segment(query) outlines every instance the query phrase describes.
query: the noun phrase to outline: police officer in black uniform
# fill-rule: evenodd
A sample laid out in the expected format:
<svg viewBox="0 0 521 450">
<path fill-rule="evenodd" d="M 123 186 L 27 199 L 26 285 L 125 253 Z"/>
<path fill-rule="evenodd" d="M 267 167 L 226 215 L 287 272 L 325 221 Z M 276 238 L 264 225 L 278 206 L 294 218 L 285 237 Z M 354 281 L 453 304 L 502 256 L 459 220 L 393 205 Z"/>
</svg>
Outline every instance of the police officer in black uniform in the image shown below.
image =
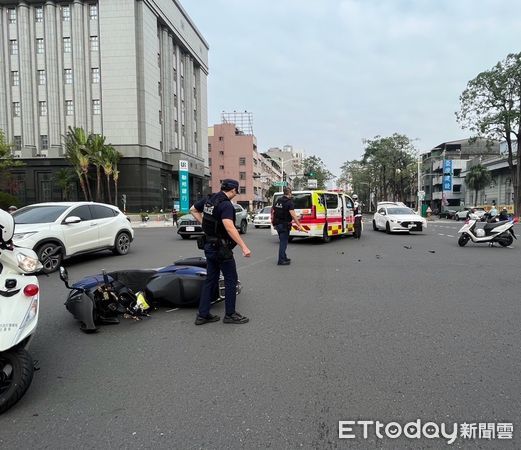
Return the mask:
<svg viewBox="0 0 521 450">
<path fill-rule="evenodd" d="M 236 288 L 238 277 L 233 251 L 236 244 L 240 247 L 245 257 L 251 256 L 251 252 L 240 236 L 235 226 L 235 210 L 230 200 L 238 194 L 239 185 L 238 181 L 230 179 L 224 179 L 221 185 L 221 191 L 195 203 L 190 210 L 195 219 L 202 223 L 205 239 L 204 250 L 207 261 L 207 275 L 201 295 L 198 314 L 195 321 L 195 325 L 201 325 L 206 323 L 219 321 L 220 317 L 210 313 L 212 297 L 218 288 L 218 282 L 221 270 L 223 274 L 225 285 L 225 312 L 224 323 L 239 324 L 247 323 L 249 319 L 237 312 L 235 308 L 236 298 Z"/>
<path fill-rule="evenodd" d="M 355 193 L 352 197 L 354 204 L 353 212 L 354 216 L 354 237 L 360 240 L 362 228 L 362 215 L 361 206 L 357 195 Z"/>
<path fill-rule="evenodd" d="M 286 255 L 286 250 L 289 238 L 289 233 L 291 229 L 291 224 L 293 220 L 300 230 L 305 232 L 306 231 L 300 223 L 299 219 L 294 210 L 294 205 L 292 199 L 292 190 L 288 187 L 283 187 L 283 195 L 276 200 L 272 208 L 273 212 L 273 216 L 272 223 L 279 236 L 279 244 L 278 265 L 288 265 L 292 262 Z"/>
</svg>

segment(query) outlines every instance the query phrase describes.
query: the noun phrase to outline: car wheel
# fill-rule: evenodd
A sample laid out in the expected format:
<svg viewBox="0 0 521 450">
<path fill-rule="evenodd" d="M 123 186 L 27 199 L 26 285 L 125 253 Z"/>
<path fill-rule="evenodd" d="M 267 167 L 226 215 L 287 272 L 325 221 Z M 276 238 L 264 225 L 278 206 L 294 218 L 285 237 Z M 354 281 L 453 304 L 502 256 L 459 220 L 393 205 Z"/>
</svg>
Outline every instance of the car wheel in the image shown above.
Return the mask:
<svg viewBox="0 0 521 450">
<path fill-rule="evenodd" d="M 389 222 L 386 222 L 386 228 L 385 230 L 387 234 L 390 234 L 391 233 L 390 226 Z"/>
<path fill-rule="evenodd" d="M 247 232 L 247 221 L 245 220 L 244 219 L 241 223 L 239 231 L 240 234 L 246 234 Z"/>
<path fill-rule="evenodd" d="M 42 272 L 47 274 L 53 272 L 58 269 L 62 261 L 63 257 L 63 248 L 59 244 L 53 243 L 45 243 L 38 248 L 36 252 L 38 257 L 43 266 Z"/>
<path fill-rule="evenodd" d="M 258 229 L 260 227 L 257 225 L 255 225 L 255 228 Z"/>
<path fill-rule="evenodd" d="M 113 251 L 114 254 L 120 255 L 124 255 L 128 253 L 130 248 L 131 239 L 129 234 L 126 232 L 120 232 L 117 236 L 115 240 L 115 245 Z"/>
<path fill-rule="evenodd" d="M 375 220 L 372 221 L 373 229 L 374 231 L 378 231 L 378 228 L 376 224 Z"/>
<path fill-rule="evenodd" d="M 180 235 L 182 239 L 187 240 L 188 238 L 189 240 L 191 236 L 189 235 L 187 235 L 183 234 L 185 235 Z"/>
</svg>

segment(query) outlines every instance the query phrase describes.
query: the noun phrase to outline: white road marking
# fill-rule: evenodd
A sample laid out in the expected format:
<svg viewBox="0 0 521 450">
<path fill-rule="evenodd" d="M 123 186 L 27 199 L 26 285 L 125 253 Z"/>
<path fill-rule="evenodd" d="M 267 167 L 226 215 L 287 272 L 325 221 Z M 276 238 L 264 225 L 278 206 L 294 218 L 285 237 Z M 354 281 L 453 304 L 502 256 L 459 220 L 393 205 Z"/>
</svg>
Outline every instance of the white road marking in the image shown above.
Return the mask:
<svg viewBox="0 0 521 450">
<path fill-rule="evenodd" d="M 445 234 L 438 233 L 438 235 L 443 236 L 445 236 Z"/>
<path fill-rule="evenodd" d="M 456 236 L 451 235 L 447 235 L 447 237 L 453 238 Z"/>
</svg>

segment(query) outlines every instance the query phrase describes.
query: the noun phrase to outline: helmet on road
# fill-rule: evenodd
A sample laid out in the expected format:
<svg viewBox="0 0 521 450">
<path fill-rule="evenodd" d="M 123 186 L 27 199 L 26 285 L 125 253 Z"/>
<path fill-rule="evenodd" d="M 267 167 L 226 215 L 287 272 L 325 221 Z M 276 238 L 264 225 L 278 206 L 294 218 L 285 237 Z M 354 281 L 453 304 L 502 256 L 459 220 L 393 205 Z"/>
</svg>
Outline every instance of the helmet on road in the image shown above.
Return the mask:
<svg viewBox="0 0 521 450">
<path fill-rule="evenodd" d="M 0 244 L 7 243 L 11 240 L 14 234 L 15 223 L 12 215 L 4 210 L 0 210 Z"/>
<path fill-rule="evenodd" d="M 357 194 L 353 194 L 352 197 L 353 200 L 358 200 L 358 195 Z"/>
</svg>

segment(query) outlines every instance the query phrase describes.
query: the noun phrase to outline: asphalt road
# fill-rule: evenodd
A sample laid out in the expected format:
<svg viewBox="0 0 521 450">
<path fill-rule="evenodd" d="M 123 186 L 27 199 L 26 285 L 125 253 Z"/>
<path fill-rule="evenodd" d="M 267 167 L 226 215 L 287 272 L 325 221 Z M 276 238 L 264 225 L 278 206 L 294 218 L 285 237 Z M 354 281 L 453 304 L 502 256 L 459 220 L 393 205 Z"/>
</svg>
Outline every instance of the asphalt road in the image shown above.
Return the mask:
<svg viewBox="0 0 521 450">
<path fill-rule="evenodd" d="M 404 423 L 418 420 L 439 423 L 513 422 L 514 440 L 457 439 L 453 446 L 473 448 L 520 448 L 520 346 L 519 267 L 521 244 L 516 241 L 512 248 L 492 248 L 470 244 L 460 249 L 457 244 L 457 230 L 462 223 L 432 222 L 424 233 L 412 235 L 389 235 L 371 230 L 367 223 L 360 242 L 346 237 L 327 244 L 309 241 L 294 242 L 288 249 L 291 266 L 276 266 L 277 240 L 266 230 L 251 229 L 245 237 L 254 254 L 249 259 L 236 255 L 244 291 L 238 298 L 238 311 L 252 318 L 250 324 L 238 326 L 215 323 L 195 327 L 195 310 L 158 311 L 148 320 L 105 327 L 96 335 L 84 335 L 63 305 L 67 292 L 56 274 L 40 278 L 42 295 L 39 329 L 30 351 L 41 367 L 25 397 L 9 412 L 0 417 L 0 449 L 45 448 L 62 449 L 79 448 L 440 448 L 446 446 L 446 439 L 379 439 L 371 428 L 367 440 L 356 427 L 357 439 L 338 439 L 338 420 L 367 420 Z M 107 269 L 159 267 L 185 256 L 199 256 L 195 241 L 182 241 L 167 227 L 136 230 L 136 239 L 129 254 L 123 258 L 101 253 L 68 262 L 71 281 Z M 223 315 L 223 305 L 217 305 L 214 312 Z"/>
</svg>

